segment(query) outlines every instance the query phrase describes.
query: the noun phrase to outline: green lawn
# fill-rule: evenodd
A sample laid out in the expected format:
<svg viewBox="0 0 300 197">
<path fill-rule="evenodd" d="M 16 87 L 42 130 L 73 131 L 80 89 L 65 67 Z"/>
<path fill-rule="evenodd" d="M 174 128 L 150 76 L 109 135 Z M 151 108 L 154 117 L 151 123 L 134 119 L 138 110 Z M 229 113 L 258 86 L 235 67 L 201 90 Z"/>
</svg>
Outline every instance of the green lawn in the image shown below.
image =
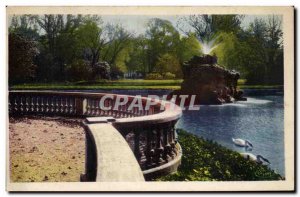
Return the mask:
<svg viewBox="0 0 300 197">
<path fill-rule="evenodd" d="M 36 89 L 40 90 L 53 89 L 61 90 L 68 89 L 72 90 L 97 89 L 172 89 L 170 90 L 180 89 L 180 86 L 183 80 L 135 80 L 127 79 L 127 80 L 105 81 L 101 81 L 87 82 L 85 81 L 69 83 L 54 83 L 48 84 L 50 83 L 45 83 L 21 84 L 12 86 L 11 89 Z"/>
<path fill-rule="evenodd" d="M 107 81 L 109 80 L 87 82 L 87 81 L 74 82 L 58 83 L 34 83 L 20 84 L 9 87 L 14 90 L 18 89 L 19 90 L 84 90 L 95 89 L 93 90 L 102 89 L 110 90 L 113 89 L 128 89 L 132 90 L 143 89 L 167 89 L 171 90 L 180 89 L 181 84 L 183 80 L 182 79 L 174 80 L 146 80 L 140 79 L 136 80 L 128 79 L 122 79 L 124 80 Z M 244 89 L 251 88 L 255 89 L 274 88 L 280 88 L 283 86 L 276 86 L 254 85 L 245 85 L 245 80 L 241 78 L 238 82 L 239 88 Z"/>
</svg>

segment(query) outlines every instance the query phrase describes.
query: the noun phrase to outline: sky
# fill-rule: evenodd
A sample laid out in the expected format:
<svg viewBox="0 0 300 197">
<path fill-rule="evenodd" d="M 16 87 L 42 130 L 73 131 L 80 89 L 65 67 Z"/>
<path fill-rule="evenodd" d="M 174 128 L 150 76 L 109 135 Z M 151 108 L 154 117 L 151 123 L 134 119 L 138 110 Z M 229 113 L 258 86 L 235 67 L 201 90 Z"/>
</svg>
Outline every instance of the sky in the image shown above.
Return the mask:
<svg viewBox="0 0 300 197">
<path fill-rule="evenodd" d="M 182 17 L 183 16 L 169 15 L 141 16 L 135 16 L 129 15 L 131 16 L 125 15 L 107 15 L 105 16 L 101 16 L 102 19 L 104 23 L 114 23 L 112 24 L 118 23 L 122 24 L 125 28 L 131 32 L 133 32 L 138 35 L 138 34 L 142 34 L 145 32 L 147 23 L 149 19 L 154 18 L 159 18 L 164 19 L 170 21 L 173 25 L 176 28 L 178 19 Z M 260 18 L 265 20 L 269 17 L 266 15 L 245 15 L 244 19 L 242 21 L 241 25 L 244 29 L 246 27 L 257 18 Z"/>
<path fill-rule="evenodd" d="M 182 15 L 152 15 L 154 16 L 148 15 L 101 15 L 102 21 L 103 19 L 104 24 L 109 23 L 116 24 L 120 24 L 124 27 L 129 31 L 135 34 L 135 35 L 144 34 L 146 30 L 147 22 L 152 18 L 158 18 L 170 21 L 176 29 L 177 25 L 177 21 L 181 18 L 184 16 Z M 258 18 L 266 20 L 268 17 L 268 15 L 244 15 L 244 17 L 241 23 L 242 28 L 246 28 L 249 24 L 255 20 L 255 18 Z M 9 16 L 8 20 L 10 25 L 12 16 Z M 39 32 L 43 34 L 43 30 L 39 30 L 41 31 Z M 184 26 L 188 28 L 188 25 Z"/>
</svg>

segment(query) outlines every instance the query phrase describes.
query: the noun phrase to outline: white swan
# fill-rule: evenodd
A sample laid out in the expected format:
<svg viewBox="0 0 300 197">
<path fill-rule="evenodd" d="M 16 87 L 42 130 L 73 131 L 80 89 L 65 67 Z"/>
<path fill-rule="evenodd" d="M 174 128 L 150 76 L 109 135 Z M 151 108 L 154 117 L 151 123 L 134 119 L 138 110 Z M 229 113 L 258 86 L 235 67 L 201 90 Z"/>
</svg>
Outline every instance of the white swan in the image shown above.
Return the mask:
<svg viewBox="0 0 300 197">
<path fill-rule="evenodd" d="M 251 142 L 247 140 L 245 140 L 238 138 L 234 139 L 236 138 L 232 138 L 233 143 L 238 146 L 245 147 L 249 147 L 253 148 L 253 146 Z"/>
<path fill-rule="evenodd" d="M 263 164 L 263 162 L 268 162 L 266 163 L 270 164 L 269 160 L 268 160 L 262 156 L 260 155 L 255 156 L 254 154 L 250 153 L 239 153 L 246 159 L 251 160 L 257 162 L 259 164 Z"/>
</svg>

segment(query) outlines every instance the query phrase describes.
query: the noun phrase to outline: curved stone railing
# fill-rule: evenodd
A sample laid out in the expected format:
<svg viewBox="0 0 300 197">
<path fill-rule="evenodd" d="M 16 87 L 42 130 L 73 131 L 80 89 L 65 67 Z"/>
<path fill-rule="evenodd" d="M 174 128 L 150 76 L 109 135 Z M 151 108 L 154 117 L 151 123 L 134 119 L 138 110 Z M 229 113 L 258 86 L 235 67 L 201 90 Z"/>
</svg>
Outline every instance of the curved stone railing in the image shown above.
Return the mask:
<svg viewBox="0 0 300 197">
<path fill-rule="evenodd" d="M 181 149 L 175 138 L 175 124 L 182 114 L 181 109 L 177 106 L 165 101 L 164 102 L 156 100 L 156 104 L 149 106 L 148 110 L 136 108 L 129 109 L 129 105 L 131 101 L 137 97 L 133 96 L 127 96 L 128 100 L 128 104 L 116 107 L 118 109 L 103 110 L 98 106 L 101 98 L 106 97 L 104 104 L 105 107 L 114 106 L 118 95 L 113 94 L 74 92 L 42 91 L 9 91 L 9 111 L 10 115 L 23 115 L 28 114 L 54 116 L 63 116 L 88 118 L 84 122 L 86 133 L 87 149 L 86 168 L 86 174 L 83 180 L 90 181 L 96 181 L 97 179 L 89 179 L 89 173 L 97 171 L 99 163 L 96 165 L 92 163 L 97 161 L 97 148 L 87 144 L 93 144 L 97 146 L 95 143 L 87 143 L 94 141 L 92 132 L 86 125 L 93 124 L 99 124 L 107 122 L 116 128 L 124 138 L 133 152 L 137 161 L 141 168 L 146 179 L 151 179 L 154 177 L 170 173 L 176 171 L 181 159 Z M 97 118 L 90 121 L 88 117 L 112 117 L 110 121 L 100 118 L 100 123 Z M 142 105 L 145 106 L 150 98 L 141 97 Z M 94 169 L 87 169 L 88 168 L 96 168 Z"/>
<path fill-rule="evenodd" d="M 139 111 L 138 108 L 133 108 L 131 111 L 127 110 L 130 104 L 123 106 L 119 106 L 118 109 L 104 110 L 100 109 L 98 104 L 103 96 L 107 97 L 104 102 L 104 107 L 113 106 L 115 101 L 116 97 L 122 95 L 95 93 L 71 92 L 43 91 L 9 91 L 9 113 L 14 114 L 14 113 L 21 114 L 38 114 L 72 116 L 81 116 L 85 117 L 90 116 L 112 116 L 116 118 L 124 118 L 142 116 L 160 113 L 160 105 L 156 106 L 150 106 L 150 109 L 146 111 Z M 127 96 L 129 104 L 135 97 L 133 96 Z M 145 105 L 145 100 L 143 100 L 143 105 Z"/>
</svg>

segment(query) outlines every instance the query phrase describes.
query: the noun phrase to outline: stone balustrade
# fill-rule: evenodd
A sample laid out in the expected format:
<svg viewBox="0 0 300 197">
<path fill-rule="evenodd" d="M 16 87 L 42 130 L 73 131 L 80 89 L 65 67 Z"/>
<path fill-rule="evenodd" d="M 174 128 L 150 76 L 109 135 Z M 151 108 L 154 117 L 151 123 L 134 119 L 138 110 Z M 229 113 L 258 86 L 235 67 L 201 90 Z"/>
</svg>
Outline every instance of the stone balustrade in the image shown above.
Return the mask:
<svg viewBox="0 0 300 197">
<path fill-rule="evenodd" d="M 131 101 L 137 97 L 127 95 L 128 103 L 108 110 L 104 110 L 99 107 L 100 99 L 105 96 L 104 106 L 109 107 L 114 106 L 118 95 L 113 94 L 74 92 L 42 91 L 9 91 L 9 115 L 24 115 L 28 114 L 48 116 L 62 116 L 87 118 L 84 122 L 86 134 L 87 148 L 86 168 L 96 168 L 94 169 L 86 169 L 86 173 L 85 177 L 90 177 L 87 173 L 97 170 L 99 164 L 95 165 L 92 163 L 97 161 L 89 158 L 97 157 L 97 147 L 90 146 L 88 142 L 96 141 L 93 139 L 92 130 L 86 125 L 93 124 L 102 124 L 99 122 L 90 122 L 88 117 L 112 117 L 113 121 L 108 120 L 103 122 L 110 122 L 114 128 L 116 128 L 124 138 L 133 152 L 146 180 L 176 171 L 181 159 L 181 149 L 175 138 L 175 124 L 182 114 L 181 109 L 177 106 L 173 106 L 168 102 L 157 101 L 156 105 L 151 105 L 146 111 L 145 107 L 141 109 L 137 108 L 128 109 Z M 145 106 L 149 98 L 141 97 L 142 105 Z M 85 178 L 84 181 L 96 181 L 96 179 L 91 179 Z"/>
</svg>

